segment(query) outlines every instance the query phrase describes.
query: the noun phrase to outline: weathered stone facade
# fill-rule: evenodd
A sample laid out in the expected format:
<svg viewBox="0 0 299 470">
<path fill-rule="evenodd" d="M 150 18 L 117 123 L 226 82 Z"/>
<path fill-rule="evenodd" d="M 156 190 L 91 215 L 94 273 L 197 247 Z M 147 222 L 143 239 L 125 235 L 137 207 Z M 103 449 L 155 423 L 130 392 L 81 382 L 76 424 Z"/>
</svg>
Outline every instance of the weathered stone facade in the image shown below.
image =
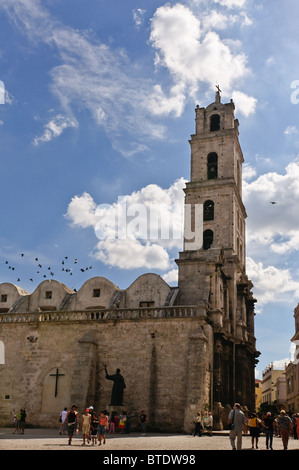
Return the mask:
<svg viewBox="0 0 299 470">
<path fill-rule="evenodd" d="M 105 377 L 104 365 L 113 374 L 118 367 L 125 379 L 124 409 L 136 415 L 143 409 L 148 413 L 151 429 L 189 432 L 193 427 L 193 418 L 197 411 L 214 410 L 215 426 L 222 427 L 222 410 L 236 401 L 254 410 L 254 370 L 256 358 L 254 331 L 254 301 L 245 268 L 245 209 L 242 203 L 241 186 L 241 169 L 243 158 L 238 139 L 238 123 L 234 118 L 234 106 L 233 102 L 223 105 L 217 92 L 216 101 L 206 108 L 196 108 L 196 133 L 191 138 L 191 179 L 185 190 L 186 204 L 202 204 L 204 213 L 204 245 L 195 249 L 186 244 L 177 261 L 179 272 L 178 286 L 174 288 L 167 285 L 161 277 L 151 273 L 141 276 L 124 291 L 103 277 L 90 278 L 76 293 L 55 280 L 46 280 L 31 294 L 9 283 L 0 283 L 0 425 L 9 424 L 13 414 L 21 408 L 27 408 L 29 423 L 42 426 L 57 426 L 59 411 L 75 403 L 81 411 L 91 404 L 98 410 L 109 408 L 111 384 Z"/>
</svg>

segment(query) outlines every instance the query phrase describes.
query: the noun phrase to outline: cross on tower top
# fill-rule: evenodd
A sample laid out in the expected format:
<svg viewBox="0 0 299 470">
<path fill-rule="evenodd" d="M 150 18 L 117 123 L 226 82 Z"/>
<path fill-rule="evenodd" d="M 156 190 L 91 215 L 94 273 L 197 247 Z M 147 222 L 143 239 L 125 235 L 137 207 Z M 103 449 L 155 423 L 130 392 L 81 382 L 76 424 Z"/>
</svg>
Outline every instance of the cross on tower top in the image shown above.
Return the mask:
<svg viewBox="0 0 299 470">
<path fill-rule="evenodd" d="M 220 96 L 221 90 L 219 86 L 220 85 L 216 85 L 216 90 L 217 88 L 215 102 L 220 103 Z"/>
</svg>

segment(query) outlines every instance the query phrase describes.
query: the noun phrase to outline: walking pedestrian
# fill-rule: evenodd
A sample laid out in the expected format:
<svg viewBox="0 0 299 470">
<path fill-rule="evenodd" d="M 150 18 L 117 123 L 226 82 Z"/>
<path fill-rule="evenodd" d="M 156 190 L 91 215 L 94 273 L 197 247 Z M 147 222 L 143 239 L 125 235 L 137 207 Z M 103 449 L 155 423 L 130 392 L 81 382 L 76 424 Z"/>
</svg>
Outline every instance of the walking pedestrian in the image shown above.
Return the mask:
<svg viewBox="0 0 299 470">
<path fill-rule="evenodd" d="M 241 407 L 239 403 L 235 403 L 233 408 L 230 412 L 228 417 L 228 421 L 230 426 L 230 431 L 229 436 L 232 448 L 232 450 L 241 450 L 242 446 L 242 434 L 245 421 L 245 414 L 241 411 Z M 237 448 L 235 442 L 237 438 Z"/>
<path fill-rule="evenodd" d="M 83 441 L 82 445 L 84 446 L 85 444 L 85 440 L 86 442 L 86 439 L 89 444 L 90 430 L 91 420 L 91 416 L 89 413 L 89 409 L 85 409 L 85 411 L 83 415 L 82 416 L 82 427 Z"/>
<path fill-rule="evenodd" d="M 257 450 L 258 448 L 258 441 L 260 433 L 260 429 L 261 421 L 258 417 L 256 413 L 253 413 L 249 421 L 249 426 L 251 439 L 252 445 L 252 449 L 254 449 L 254 442 L 255 440 L 256 448 Z"/>
<path fill-rule="evenodd" d="M 67 414 L 67 407 L 62 410 L 60 414 L 60 418 L 61 426 L 60 424 L 59 434 L 66 434 L 66 425 L 64 424 Z"/>
<path fill-rule="evenodd" d="M 71 409 L 68 411 L 64 424 L 66 424 L 67 428 L 68 438 L 69 438 L 68 445 L 71 445 L 72 439 L 75 431 L 78 430 L 78 414 L 76 405 L 73 405 Z"/>
<path fill-rule="evenodd" d="M 271 414 L 271 412 L 267 412 L 266 416 L 263 421 L 263 425 L 265 430 L 266 440 L 266 448 L 269 449 L 273 450 L 273 446 L 272 448 L 273 443 L 274 423 L 274 419 Z"/>
<path fill-rule="evenodd" d="M 288 449 L 288 443 L 290 434 L 292 430 L 292 423 L 290 417 L 286 414 L 285 410 L 281 410 L 280 415 L 277 420 L 279 431 L 279 433 L 282 439 L 284 451 Z"/>
<path fill-rule="evenodd" d="M 98 433 L 99 445 L 101 445 L 103 439 L 103 444 L 105 444 L 106 440 L 106 438 L 105 438 L 108 427 L 108 418 L 105 414 L 103 410 L 102 412 L 100 412 L 99 418 Z"/>
</svg>

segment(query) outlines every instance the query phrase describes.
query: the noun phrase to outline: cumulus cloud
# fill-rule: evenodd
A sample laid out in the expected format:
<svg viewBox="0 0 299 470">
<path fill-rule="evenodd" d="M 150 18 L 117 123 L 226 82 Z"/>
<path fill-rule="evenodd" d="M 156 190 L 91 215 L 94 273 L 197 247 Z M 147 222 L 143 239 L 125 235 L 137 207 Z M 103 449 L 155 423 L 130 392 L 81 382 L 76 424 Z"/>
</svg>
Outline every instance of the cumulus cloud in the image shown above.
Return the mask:
<svg viewBox="0 0 299 470">
<path fill-rule="evenodd" d="M 92 227 L 99 241 L 95 247 L 94 254 L 95 258 L 110 266 L 117 266 L 123 269 L 130 269 L 144 267 L 150 269 L 170 270 L 172 265 L 170 253 L 173 249 L 177 250 L 182 248 L 183 237 L 184 197 L 183 189 L 186 181 L 182 178 L 172 184 L 167 190 L 153 184 L 149 185 L 129 195 L 120 197 L 112 204 L 96 204 L 91 195 L 87 193 L 73 197 L 67 209 L 66 216 L 72 225 L 83 228 Z"/>
<path fill-rule="evenodd" d="M 163 275 L 162 278 L 169 284 L 175 283 L 176 285 L 178 282 L 178 270 L 179 269 L 175 268 L 173 269 L 172 269 L 168 272 Z"/>
<path fill-rule="evenodd" d="M 204 35 L 200 19 L 188 8 L 181 4 L 172 5 L 167 4 L 158 8 L 152 18 L 150 40 L 152 45 L 156 50 L 156 64 L 167 68 L 176 84 L 185 89 L 188 95 L 195 96 L 201 82 L 207 83 L 213 87 L 218 83 L 221 76 L 221 86 L 230 92 L 234 83 L 248 74 L 247 59 L 244 53 L 233 54 L 228 46 L 215 31 L 209 31 Z"/>
<path fill-rule="evenodd" d="M 243 180 L 243 196 L 248 215 L 247 224 L 247 239 L 249 243 L 268 247 L 273 252 L 282 253 L 298 249 L 299 233 L 299 221 L 298 216 L 299 194 L 298 184 L 299 172 L 299 160 L 295 160 L 286 167 L 284 174 L 273 172 L 260 175 L 257 179 L 250 181 Z"/>
<path fill-rule="evenodd" d="M 257 175 L 257 173 L 256 169 L 252 167 L 249 163 L 244 163 L 243 166 L 242 175 L 243 181 L 247 181 L 252 179 L 253 178 Z"/>
<path fill-rule="evenodd" d="M 254 285 L 254 294 L 258 300 L 258 308 L 270 302 L 281 302 L 293 304 L 299 295 L 299 282 L 293 279 L 293 276 L 289 269 L 278 268 L 272 265 L 266 266 L 261 262 L 257 262 L 248 256 L 247 261 L 247 273 Z"/>
<path fill-rule="evenodd" d="M 240 113 L 246 117 L 250 116 L 250 115 L 255 113 L 257 103 L 257 99 L 251 96 L 249 96 L 242 92 L 238 91 L 234 91 L 232 94 L 232 98 L 234 101 L 236 108 L 236 113 Z"/>
</svg>

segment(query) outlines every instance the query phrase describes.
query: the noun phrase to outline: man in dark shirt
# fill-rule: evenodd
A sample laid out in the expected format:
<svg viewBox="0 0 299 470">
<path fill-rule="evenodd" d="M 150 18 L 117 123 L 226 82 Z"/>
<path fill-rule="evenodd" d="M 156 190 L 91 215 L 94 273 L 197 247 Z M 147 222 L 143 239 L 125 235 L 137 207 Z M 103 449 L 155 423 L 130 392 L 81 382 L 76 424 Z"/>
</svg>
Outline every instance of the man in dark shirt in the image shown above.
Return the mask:
<svg viewBox="0 0 299 470">
<path fill-rule="evenodd" d="M 146 429 L 147 416 L 144 411 L 142 411 L 139 417 L 139 421 L 141 429 L 142 436 L 143 435 L 145 435 Z"/>
<path fill-rule="evenodd" d="M 272 413 L 268 412 L 265 419 L 264 418 L 263 424 L 265 429 L 266 441 L 266 447 L 268 450 L 270 445 L 270 449 L 273 450 L 272 446 L 273 440 L 274 423 L 274 419 L 271 414 Z"/>
</svg>

